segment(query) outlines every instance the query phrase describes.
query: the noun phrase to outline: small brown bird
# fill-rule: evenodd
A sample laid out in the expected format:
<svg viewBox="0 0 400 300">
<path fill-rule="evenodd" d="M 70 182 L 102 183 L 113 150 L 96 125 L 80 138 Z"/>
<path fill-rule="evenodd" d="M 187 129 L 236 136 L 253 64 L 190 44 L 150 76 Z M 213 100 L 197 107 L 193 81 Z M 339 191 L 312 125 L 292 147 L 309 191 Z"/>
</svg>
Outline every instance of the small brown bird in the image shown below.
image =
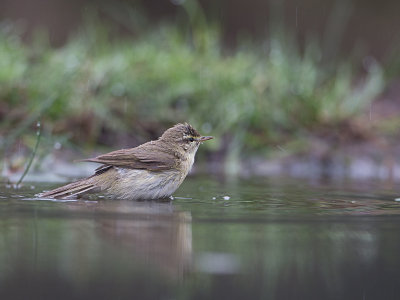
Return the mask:
<svg viewBox="0 0 400 300">
<path fill-rule="evenodd" d="M 190 124 L 178 124 L 167 130 L 157 140 L 148 142 L 137 147 L 129 149 L 122 149 L 81 161 L 101 163 L 102 165 L 95 170 L 95 174 L 89 177 L 38 195 L 39 197 L 54 198 L 69 198 L 89 192 L 103 192 L 115 198 L 137 200 L 158 199 L 171 196 L 181 184 L 191 169 L 197 149 L 202 142 L 212 139 L 212 136 L 201 136 Z"/>
</svg>

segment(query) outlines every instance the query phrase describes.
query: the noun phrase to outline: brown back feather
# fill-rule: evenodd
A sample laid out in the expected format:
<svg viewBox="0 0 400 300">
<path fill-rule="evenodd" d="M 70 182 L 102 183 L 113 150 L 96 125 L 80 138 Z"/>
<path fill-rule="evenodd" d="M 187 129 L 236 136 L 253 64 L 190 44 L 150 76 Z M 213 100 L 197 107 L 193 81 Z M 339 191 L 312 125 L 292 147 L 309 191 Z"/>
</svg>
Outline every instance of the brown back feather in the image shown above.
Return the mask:
<svg viewBox="0 0 400 300">
<path fill-rule="evenodd" d="M 176 162 L 177 153 L 167 147 L 162 141 L 159 140 L 155 142 L 149 142 L 134 148 L 117 150 L 92 158 L 82 160 L 85 161 L 100 163 L 105 165 L 135 169 L 146 169 L 152 171 L 158 171 L 170 169 L 176 167 Z M 102 170 L 102 167 L 98 168 Z"/>
</svg>

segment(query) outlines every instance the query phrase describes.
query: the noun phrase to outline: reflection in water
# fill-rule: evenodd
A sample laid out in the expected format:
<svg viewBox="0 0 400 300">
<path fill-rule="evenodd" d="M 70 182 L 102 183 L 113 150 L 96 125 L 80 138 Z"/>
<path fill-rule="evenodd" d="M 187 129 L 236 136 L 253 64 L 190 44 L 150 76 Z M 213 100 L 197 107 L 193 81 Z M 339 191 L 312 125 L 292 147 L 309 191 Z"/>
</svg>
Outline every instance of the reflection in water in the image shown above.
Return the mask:
<svg viewBox="0 0 400 300">
<path fill-rule="evenodd" d="M 119 201 L 104 201 L 96 202 L 80 201 L 64 203 L 48 203 L 44 201 L 22 202 L 8 204 L 9 214 L 4 209 L 0 224 L 0 299 L 8 299 L 12 295 L 32 300 L 32 295 L 42 295 L 41 290 L 48 290 L 44 294 L 61 296 L 82 295 L 84 299 L 96 289 L 100 296 L 109 295 L 111 299 L 115 293 L 122 297 L 134 293 L 141 296 L 162 294 L 167 292 L 169 283 L 181 281 L 185 273 L 191 269 L 192 247 L 191 216 L 189 212 L 175 211 L 171 203 Z M 20 282 L 30 282 L 29 288 L 19 289 Z M 148 285 L 160 283 L 151 290 L 147 291 Z"/>
<path fill-rule="evenodd" d="M 65 202 L 40 201 L 31 197 L 36 191 L 22 191 L 18 194 L 0 192 L 0 299 L 86 299 L 90 298 L 113 299 L 314 299 L 399 299 L 400 257 L 400 240 L 398 232 L 400 221 L 400 203 L 394 201 L 398 192 L 368 188 L 339 190 L 331 186 L 320 186 L 301 184 L 254 182 L 217 183 L 211 180 L 192 180 L 188 179 L 174 201 L 169 202 L 144 202 L 97 200 Z"/>
<path fill-rule="evenodd" d="M 185 271 L 188 271 L 191 265 L 192 247 L 191 216 L 189 212 L 173 212 L 173 205 L 163 203 L 151 202 L 134 203 L 121 201 L 117 205 L 106 202 L 96 206 L 96 212 L 116 213 L 115 212 L 123 213 L 126 217 L 112 218 L 96 218 L 96 233 L 104 240 L 116 247 L 123 249 L 128 252 L 128 256 L 131 256 L 132 260 L 139 263 L 145 269 L 153 269 L 158 272 L 171 278 L 182 278 Z"/>
</svg>

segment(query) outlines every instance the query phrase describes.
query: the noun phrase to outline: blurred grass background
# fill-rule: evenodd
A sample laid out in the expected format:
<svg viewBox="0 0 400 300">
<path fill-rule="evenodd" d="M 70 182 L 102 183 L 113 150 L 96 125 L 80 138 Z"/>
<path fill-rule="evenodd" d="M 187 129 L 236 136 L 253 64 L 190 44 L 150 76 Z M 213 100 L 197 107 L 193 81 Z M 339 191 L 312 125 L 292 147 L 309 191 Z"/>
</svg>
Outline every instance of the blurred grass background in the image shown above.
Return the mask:
<svg viewBox="0 0 400 300">
<path fill-rule="evenodd" d="M 242 157 L 280 155 L 276 148 L 285 149 L 285 155 L 311 151 L 310 136 L 326 136 L 328 145 L 332 131 L 341 134 L 350 142 L 381 134 L 397 135 L 393 119 L 383 119 L 373 129 L 367 122 L 371 106 L 398 74 L 398 58 L 395 54 L 389 61 L 390 69 L 367 54 L 362 60 L 352 59 L 352 53 L 336 56 L 335 43 L 341 38 L 334 35 L 335 30 L 331 30 L 332 38 L 329 57 L 319 39 L 310 37 L 302 45 L 276 16 L 268 35 L 259 40 L 243 35 L 233 47 L 224 42 L 221 21 L 207 17 L 198 2 L 189 0 L 176 3 L 183 13 L 174 18 L 152 22 L 143 10 L 128 4 L 85 8 L 82 23 L 63 44 L 55 47 L 51 43 L 48 31 L 37 27 L 26 41 L 24 25 L 3 19 L 0 26 L 0 148 L 5 161 L 18 154 L 24 158 L 31 152 L 35 144 L 36 123 L 40 120 L 42 127 L 42 140 L 39 158 L 62 146 L 88 153 L 135 146 L 158 136 L 168 127 L 178 122 L 190 122 L 202 133 L 218 137 L 211 143 L 205 144 L 201 155 L 236 164 Z"/>
</svg>

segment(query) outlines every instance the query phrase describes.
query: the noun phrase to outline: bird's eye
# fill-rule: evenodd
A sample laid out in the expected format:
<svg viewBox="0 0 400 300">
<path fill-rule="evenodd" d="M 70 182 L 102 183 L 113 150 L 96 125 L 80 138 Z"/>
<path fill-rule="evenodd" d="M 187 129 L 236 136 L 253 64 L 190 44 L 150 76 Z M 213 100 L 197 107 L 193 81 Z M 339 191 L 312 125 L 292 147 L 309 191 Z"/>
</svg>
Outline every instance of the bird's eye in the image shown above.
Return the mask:
<svg viewBox="0 0 400 300">
<path fill-rule="evenodd" d="M 195 138 L 191 137 L 187 139 L 191 142 L 195 141 L 194 140 L 194 139 Z"/>
</svg>

